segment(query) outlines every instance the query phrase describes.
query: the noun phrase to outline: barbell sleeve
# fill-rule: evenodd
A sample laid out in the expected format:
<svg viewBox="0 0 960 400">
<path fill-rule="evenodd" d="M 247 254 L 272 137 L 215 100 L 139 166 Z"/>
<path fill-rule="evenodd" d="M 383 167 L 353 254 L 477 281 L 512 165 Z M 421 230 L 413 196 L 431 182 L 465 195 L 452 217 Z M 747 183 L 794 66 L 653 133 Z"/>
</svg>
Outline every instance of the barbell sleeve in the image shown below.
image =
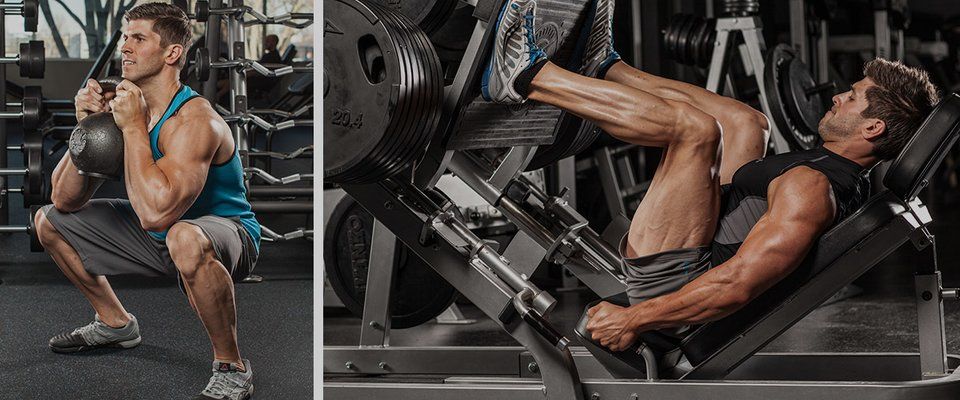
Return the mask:
<svg viewBox="0 0 960 400">
<path fill-rule="evenodd" d="M 25 226 L 0 226 L 0 233 L 25 233 L 29 232 L 29 227 Z"/>
<path fill-rule="evenodd" d="M 0 168 L 0 176 L 8 176 L 25 175 L 30 171 L 25 168 L 16 169 L 18 168 Z"/>
</svg>

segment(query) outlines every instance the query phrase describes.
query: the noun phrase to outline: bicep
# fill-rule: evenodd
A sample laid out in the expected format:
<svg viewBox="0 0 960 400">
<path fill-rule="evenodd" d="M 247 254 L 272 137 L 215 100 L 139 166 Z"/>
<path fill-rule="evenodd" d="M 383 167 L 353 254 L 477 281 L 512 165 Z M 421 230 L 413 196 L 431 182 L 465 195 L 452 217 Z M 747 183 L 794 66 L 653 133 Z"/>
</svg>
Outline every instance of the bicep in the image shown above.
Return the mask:
<svg viewBox="0 0 960 400">
<path fill-rule="evenodd" d="M 830 225 L 835 214 L 835 205 L 829 183 L 824 176 L 809 176 L 810 172 L 801 172 L 793 176 L 807 174 L 792 181 L 773 183 L 768 195 L 768 209 L 747 236 L 735 257 L 740 258 L 741 275 L 746 290 L 754 297 L 772 286 L 791 272 L 801 263 L 820 236 Z"/>
<path fill-rule="evenodd" d="M 157 165 L 169 179 L 172 191 L 179 197 L 193 197 L 199 194 L 206 179 L 209 168 L 218 147 L 217 133 L 209 124 L 184 123 L 173 132 L 167 136 L 164 142 L 164 156 L 157 161 Z M 186 129 L 192 129 L 188 133 Z"/>
</svg>

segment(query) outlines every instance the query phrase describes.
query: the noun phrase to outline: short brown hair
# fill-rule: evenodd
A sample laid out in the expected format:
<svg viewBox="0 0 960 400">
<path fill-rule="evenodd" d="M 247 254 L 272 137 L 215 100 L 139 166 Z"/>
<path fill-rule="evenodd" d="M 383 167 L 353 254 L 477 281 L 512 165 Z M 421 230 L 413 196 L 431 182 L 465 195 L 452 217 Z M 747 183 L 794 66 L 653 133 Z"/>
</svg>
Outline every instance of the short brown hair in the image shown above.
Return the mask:
<svg viewBox="0 0 960 400">
<path fill-rule="evenodd" d="M 191 21 L 183 10 L 171 4 L 154 2 L 139 5 L 127 11 L 124 17 L 126 21 L 137 20 L 150 20 L 154 22 L 153 29 L 161 38 L 160 46 L 164 48 L 172 44 L 180 44 L 184 49 L 177 66 L 182 69 L 186 61 L 186 52 L 189 47 L 192 38 Z"/>
<path fill-rule="evenodd" d="M 921 69 L 909 67 L 898 61 L 893 61 L 877 58 L 866 63 L 863 72 L 865 77 L 871 79 L 876 86 L 870 87 L 866 92 L 868 106 L 860 115 L 865 118 L 877 118 L 885 122 L 885 134 L 874 143 L 873 155 L 883 160 L 889 160 L 898 156 L 904 146 L 915 133 L 934 107 L 939 101 L 939 96 L 927 73 Z"/>
</svg>

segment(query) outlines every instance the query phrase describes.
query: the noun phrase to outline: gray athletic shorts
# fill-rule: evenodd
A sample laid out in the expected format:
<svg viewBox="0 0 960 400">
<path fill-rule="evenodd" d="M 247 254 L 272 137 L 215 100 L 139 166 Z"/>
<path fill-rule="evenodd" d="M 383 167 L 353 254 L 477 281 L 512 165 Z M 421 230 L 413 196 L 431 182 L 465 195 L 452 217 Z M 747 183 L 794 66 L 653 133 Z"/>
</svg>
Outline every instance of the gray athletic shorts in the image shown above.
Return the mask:
<svg viewBox="0 0 960 400">
<path fill-rule="evenodd" d="M 626 258 L 626 233 L 621 240 L 619 248 L 621 258 L 623 262 L 622 268 L 626 279 L 627 287 L 626 292 L 631 305 L 656 297 L 671 293 L 679 289 L 711 268 L 711 250 L 709 246 L 703 246 L 670 250 L 635 258 Z M 670 328 L 660 329 L 660 332 L 673 337 L 682 338 L 690 333 L 690 325 Z"/>
<path fill-rule="evenodd" d="M 626 234 L 621 240 L 619 249 L 623 264 L 623 272 L 626 277 L 627 288 L 626 292 L 632 305 L 646 300 L 676 291 L 711 268 L 711 251 L 709 246 L 675 249 L 635 258 L 626 258 Z"/>
<path fill-rule="evenodd" d="M 81 210 L 70 213 L 63 213 L 49 205 L 42 208 L 48 220 L 78 253 L 85 269 L 93 275 L 122 275 L 127 274 L 151 276 L 179 276 L 165 242 L 152 236 L 140 226 L 140 222 L 128 200 L 118 199 L 93 199 Z M 211 242 L 218 259 L 229 271 L 234 280 L 240 280 L 248 276 L 255 266 L 258 256 L 255 246 L 239 220 L 209 215 L 200 218 L 180 221 L 192 224 L 200 228 Z"/>
</svg>

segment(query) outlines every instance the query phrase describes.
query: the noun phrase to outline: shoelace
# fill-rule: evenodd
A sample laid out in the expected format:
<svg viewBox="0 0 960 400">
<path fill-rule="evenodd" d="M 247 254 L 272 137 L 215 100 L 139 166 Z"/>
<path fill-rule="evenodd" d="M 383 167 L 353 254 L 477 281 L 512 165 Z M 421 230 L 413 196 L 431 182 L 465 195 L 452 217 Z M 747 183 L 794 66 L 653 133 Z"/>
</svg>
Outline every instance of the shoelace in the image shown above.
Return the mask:
<svg viewBox="0 0 960 400">
<path fill-rule="evenodd" d="M 235 382 L 227 377 L 227 374 L 216 372 L 211 377 L 206 388 L 203 391 L 214 396 L 228 396 L 240 391 L 239 385 Z"/>
<path fill-rule="evenodd" d="M 73 333 L 79 335 L 89 344 L 93 345 L 100 344 L 98 338 L 102 338 L 102 335 L 95 335 L 96 331 L 96 321 L 90 323 L 79 328 L 75 329 Z"/>
<path fill-rule="evenodd" d="M 526 52 L 531 62 L 543 54 L 543 52 L 536 43 L 534 28 L 533 26 L 535 17 L 534 18 L 532 6 L 524 16 L 527 39 L 530 48 Z"/>
</svg>

